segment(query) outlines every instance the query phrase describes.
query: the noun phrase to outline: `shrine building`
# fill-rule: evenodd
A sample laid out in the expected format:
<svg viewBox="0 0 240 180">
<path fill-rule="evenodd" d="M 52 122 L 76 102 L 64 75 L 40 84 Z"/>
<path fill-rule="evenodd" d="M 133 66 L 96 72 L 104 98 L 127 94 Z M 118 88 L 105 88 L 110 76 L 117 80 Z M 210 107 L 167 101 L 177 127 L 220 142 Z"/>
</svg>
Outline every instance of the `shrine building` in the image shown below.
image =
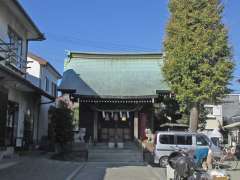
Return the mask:
<svg viewBox="0 0 240 180">
<path fill-rule="evenodd" d="M 145 139 L 145 129 L 150 129 L 154 131 L 158 129 L 159 123 L 155 121 L 154 114 L 154 107 L 158 106 L 163 96 L 171 96 L 168 85 L 163 76 L 162 68 L 163 64 L 163 55 L 161 54 L 105 54 L 89 53 L 69 52 L 68 57 L 65 61 L 63 79 L 58 89 L 64 94 L 69 94 L 72 100 L 79 104 L 79 128 L 86 128 L 86 140 L 92 139 L 96 142 L 124 142 Z"/>
</svg>

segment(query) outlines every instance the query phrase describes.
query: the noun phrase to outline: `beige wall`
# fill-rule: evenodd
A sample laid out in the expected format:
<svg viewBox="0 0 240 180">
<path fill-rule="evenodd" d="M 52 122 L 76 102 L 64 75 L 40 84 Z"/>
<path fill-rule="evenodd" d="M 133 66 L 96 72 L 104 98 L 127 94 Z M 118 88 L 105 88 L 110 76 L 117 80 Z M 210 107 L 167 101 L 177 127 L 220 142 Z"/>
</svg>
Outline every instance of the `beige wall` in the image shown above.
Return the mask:
<svg viewBox="0 0 240 180">
<path fill-rule="evenodd" d="M 208 114 L 207 116 L 206 125 L 205 129 L 211 130 L 219 127 L 220 124 L 221 126 L 223 122 L 222 109 L 222 105 L 205 105 L 205 109 L 207 107 L 208 109 L 208 107 L 213 109 L 213 113 L 212 114 Z"/>
</svg>

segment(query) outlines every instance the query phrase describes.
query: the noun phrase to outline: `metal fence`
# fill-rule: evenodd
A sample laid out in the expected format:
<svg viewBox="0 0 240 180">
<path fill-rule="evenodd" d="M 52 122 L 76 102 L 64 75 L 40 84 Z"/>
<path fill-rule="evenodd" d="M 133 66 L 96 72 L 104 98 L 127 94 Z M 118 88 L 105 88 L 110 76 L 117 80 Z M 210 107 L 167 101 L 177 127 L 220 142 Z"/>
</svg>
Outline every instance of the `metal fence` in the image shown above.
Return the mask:
<svg viewBox="0 0 240 180">
<path fill-rule="evenodd" d="M 27 65 L 27 59 L 23 57 L 18 55 L 16 52 L 16 47 L 15 49 L 14 44 L 8 43 L 7 43 L 1 39 L 0 40 L 0 62 L 4 62 L 6 66 L 8 66 L 12 69 L 24 74 L 26 73 Z"/>
</svg>

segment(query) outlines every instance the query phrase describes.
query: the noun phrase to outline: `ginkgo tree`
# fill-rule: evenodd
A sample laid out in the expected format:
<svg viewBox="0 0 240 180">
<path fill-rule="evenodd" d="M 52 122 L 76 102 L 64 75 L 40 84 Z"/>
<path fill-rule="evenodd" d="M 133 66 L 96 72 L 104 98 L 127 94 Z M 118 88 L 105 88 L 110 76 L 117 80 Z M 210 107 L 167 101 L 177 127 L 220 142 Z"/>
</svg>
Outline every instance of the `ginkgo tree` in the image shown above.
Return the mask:
<svg viewBox="0 0 240 180">
<path fill-rule="evenodd" d="M 222 21 L 223 5 L 220 0 L 169 0 L 169 4 L 170 18 L 166 28 L 166 36 L 164 42 L 164 46 L 165 54 L 163 71 L 171 89 L 176 95 L 178 101 L 181 105 L 182 109 L 187 109 L 190 113 L 190 129 L 195 132 L 198 128 L 199 106 L 207 102 L 216 102 L 217 98 L 222 96 L 229 91 L 228 86 L 230 78 L 231 79 L 234 66 L 232 59 L 231 49 L 228 43 L 228 33 Z"/>
</svg>

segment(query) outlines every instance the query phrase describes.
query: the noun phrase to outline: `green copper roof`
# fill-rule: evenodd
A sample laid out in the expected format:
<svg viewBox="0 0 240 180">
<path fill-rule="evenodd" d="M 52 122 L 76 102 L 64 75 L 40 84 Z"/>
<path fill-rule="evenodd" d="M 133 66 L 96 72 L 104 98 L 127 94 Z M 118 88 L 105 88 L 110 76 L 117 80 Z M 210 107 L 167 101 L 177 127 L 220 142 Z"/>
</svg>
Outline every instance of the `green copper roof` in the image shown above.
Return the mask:
<svg viewBox="0 0 240 180">
<path fill-rule="evenodd" d="M 69 59 L 65 63 L 63 78 L 61 83 L 59 89 L 64 90 L 76 90 L 76 93 L 80 95 L 107 97 L 128 97 L 151 96 L 156 96 L 156 90 L 169 90 L 168 86 L 163 77 L 161 69 L 163 63 L 161 54 L 99 54 L 77 53 L 69 53 Z"/>
</svg>

